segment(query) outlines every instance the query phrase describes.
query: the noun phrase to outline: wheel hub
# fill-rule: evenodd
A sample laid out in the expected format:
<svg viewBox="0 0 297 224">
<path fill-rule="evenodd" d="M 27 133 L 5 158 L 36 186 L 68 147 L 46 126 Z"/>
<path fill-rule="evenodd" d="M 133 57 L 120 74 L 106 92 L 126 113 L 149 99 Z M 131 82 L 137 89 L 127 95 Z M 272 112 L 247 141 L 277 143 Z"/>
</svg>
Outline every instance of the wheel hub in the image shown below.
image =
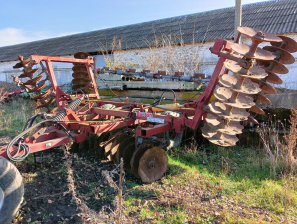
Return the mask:
<svg viewBox="0 0 297 224">
<path fill-rule="evenodd" d="M 4 203 L 4 193 L 1 187 L 0 188 L 0 210 L 1 210 Z"/>
</svg>

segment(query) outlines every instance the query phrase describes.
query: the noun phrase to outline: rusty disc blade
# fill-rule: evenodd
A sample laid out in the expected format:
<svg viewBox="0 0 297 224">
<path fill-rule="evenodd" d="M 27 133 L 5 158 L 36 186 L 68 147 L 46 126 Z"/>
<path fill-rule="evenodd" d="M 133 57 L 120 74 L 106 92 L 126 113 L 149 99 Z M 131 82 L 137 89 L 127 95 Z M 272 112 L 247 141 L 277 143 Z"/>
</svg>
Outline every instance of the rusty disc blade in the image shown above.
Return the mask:
<svg viewBox="0 0 297 224">
<path fill-rule="evenodd" d="M 256 83 L 259 84 L 260 87 L 263 93 L 272 94 L 276 94 L 277 92 L 277 90 L 272 86 L 266 82 L 261 80 L 255 79 L 251 79 L 251 81 Z"/>
<path fill-rule="evenodd" d="M 271 102 L 268 98 L 263 95 L 259 93 L 258 95 L 257 93 L 257 99 L 255 99 L 259 102 L 267 104 L 271 104 Z"/>
<path fill-rule="evenodd" d="M 254 117 L 250 116 L 248 117 L 248 121 L 253 123 L 257 125 L 260 124 L 258 122 Z"/>
<path fill-rule="evenodd" d="M 242 133 L 242 129 L 244 128 L 239 122 L 235 121 L 231 121 L 227 122 L 226 119 L 222 118 L 219 118 L 211 114 L 207 114 L 207 117 L 204 119 L 206 120 L 208 125 L 213 129 L 219 132 L 221 132 L 225 134 L 233 135 L 240 134 Z"/>
<path fill-rule="evenodd" d="M 278 43 L 271 42 L 271 45 L 282 48 L 285 50 L 286 50 L 291 53 L 293 53 L 297 51 L 297 42 L 291 38 L 286 36 L 279 35 L 278 37 L 282 39 L 282 42 L 278 42 Z"/>
<path fill-rule="evenodd" d="M 142 156 L 139 161 L 138 173 L 141 179 L 144 183 L 151 183 L 163 177 L 167 169 L 168 159 L 165 150 L 164 150 L 156 146 L 146 150 Z"/>
<path fill-rule="evenodd" d="M 274 60 L 275 56 L 271 52 L 263 50 L 264 49 L 258 48 L 257 48 L 256 52 L 252 55 L 250 52 L 251 48 L 249 45 L 245 44 L 241 44 L 233 43 L 231 46 L 232 50 L 233 50 L 238 53 L 246 57 L 246 58 L 262 60 Z"/>
<path fill-rule="evenodd" d="M 33 89 L 31 89 L 27 92 L 31 93 L 34 92 L 38 92 L 45 88 L 47 85 L 48 84 L 44 84 L 44 85 L 39 86 Z"/>
<path fill-rule="evenodd" d="M 114 163 L 115 164 L 119 164 L 120 162 L 119 158 L 117 157 L 118 153 L 117 152 L 119 148 L 121 142 L 127 138 L 128 136 L 127 134 L 123 133 L 119 135 L 118 135 L 113 143 L 112 147 L 111 145 L 111 149 L 110 156 L 111 154 L 111 159 Z"/>
<path fill-rule="evenodd" d="M 262 115 L 266 113 L 262 110 L 262 109 L 255 105 L 248 110 L 258 114 L 262 114 Z"/>
<path fill-rule="evenodd" d="M 21 78 L 32 77 L 35 73 L 39 71 L 39 68 L 35 69 L 32 69 L 27 72 L 24 73 L 19 76 L 19 78 Z"/>
<path fill-rule="evenodd" d="M 122 156 L 123 158 L 123 155 L 124 151 L 128 144 L 136 142 L 135 141 L 135 137 L 128 137 L 122 141 L 119 146 L 116 154 L 117 159 L 119 162 Z"/>
<path fill-rule="evenodd" d="M 31 79 L 24 83 L 24 85 L 34 85 L 44 77 L 41 75 L 37 76 L 35 78 Z"/>
<path fill-rule="evenodd" d="M 77 90 L 82 88 L 86 86 L 83 85 L 74 85 L 73 87 L 72 85 L 72 90 L 76 91 Z"/>
<path fill-rule="evenodd" d="M 55 98 L 50 98 L 46 103 L 38 105 L 36 108 L 37 109 L 43 108 L 43 107 L 47 108 L 49 105 L 55 101 Z"/>
<path fill-rule="evenodd" d="M 88 56 L 92 56 L 91 55 L 85 52 L 78 52 L 74 54 L 74 58 L 79 59 L 84 59 L 88 57 Z"/>
<path fill-rule="evenodd" d="M 47 80 L 43 80 L 39 82 L 38 85 L 42 85 L 46 83 Z"/>
<path fill-rule="evenodd" d="M 247 27 L 237 27 L 238 32 L 239 32 L 253 39 L 256 39 L 260 41 L 275 42 L 281 42 L 282 40 L 281 38 L 272 33 L 264 32 L 258 29 Z"/>
<path fill-rule="evenodd" d="M 144 143 L 138 147 L 134 152 L 130 160 L 131 171 L 134 175 L 135 177 L 140 178 L 140 176 L 138 172 L 139 164 L 141 156 L 142 157 L 146 150 L 150 149 L 150 148 L 154 147 L 154 145 L 149 143 Z"/>
<path fill-rule="evenodd" d="M 295 61 L 295 59 L 293 55 L 289 52 L 281 48 L 273 46 L 267 46 L 263 47 L 263 49 L 269 51 L 273 53 L 277 56 L 278 54 L 280 57 L 280 59 L 278 61 L 283 64 L 293 64 Z"/>
<path fill-rule="evenodd" d="M 203 124 L 205 125 L 201 128 L 202 134 L 203 136 L 208 139 L 211 143 L 221 146 L 225 147 L 230 146 L 234 146 L 238 140 L 239 139 L 235 136 L 222 133 L 216 131 L 206 124 Z"/>
<path fill-rule="evenodd" d="M 274 73 L 270 71 L 266 70 L 266 71 L 268 75 L 266 79 L 266 81 L 274 84 L 282 84 L 283 82 L 283 81 L 279 76 Z"/>
<path fill-rule="evenodd" d="M 85 86 L 89 84 L 89 80 L 85 78 L 75 78 L 77 79 L 73 79 L 71 83 L 75 85 L 81 85 Z"/>
<path fill-rule="evenodd" d="M 239 85 L 240 77 L 239 77 L 236 75 L 223 74 L 219 79 L 219 83 L 224 86 L 230 88 L 235 91 L 238 92 L 248 94 L 256 94 L 261 91 L 261 90 L 258 85 L 252 82 L 248 79 L 245 79 L 241 86 Z"/>
<path fill-rule="evenodd" d="M 129 170 L 131 169 L 130 162 L 131 159 L 135 150 L 135 142 L 132 142 L 128 144 L 124 150 L 123 154 L 124 166 L 125 169 Z"/>
<path fill-rule="evenodd" d="M 252 97 L 248 96 L 245 94 L 239 93 L 237 97 L 234 96 L 234 91 L 228 88 L 220 87 L 214 91 L 214 94 L 217 99 L 223 102 L 227 105 L 238 108 L 247 109 L 254 105 L 255 104 L 253 101 Z"/>
<path fill-rule="evenodd" d="M 230 61 L 224 62 L 225 67 L 229 70 L 238 75 L 249 78 L 251 77 L 259 79 L 262 79 L 266 77 L 267 75 L 264 69 L 256 66 L 254 66 L 248 70 L 241 67 L 237 62 L 229 60 Z"/>
<path fill-rule="evenodd" d="M 43 99 L 49 95 L 52 91 L 53 90 L 49 89 L 44 92 L 44 93 L 37 96 L 33 98 L 32 99 L 32 100 Z"/>
<path fill-rule="evenodd" d="M 248 119 L 246 118 L 250 115 L 249 114 L 245 109 L 236 108 L 232 108 L 229 114 L 228 110 L 229 112 L 229 106 L 223 103 L 218 101 L 215 101 L 208 105 L 211 111 L 212 112 L 219 116 L 223 116 L 225 118 L 229 119 L 233 121 L 243 121 Z"/>
<path fill-rule="evenodd" d="M 86 72 L 81 72 L 83 71 L 79 72 L 76 72 L 72 73 L 72 77 L 75 78 L 88 78 L 88 73 Z"/>
<path fill-rule="evenodd" d="M 287 68 L 282 64 L 277 61 L 273 60 L 269 61 L 265 61 L 257 60 L 257 64 L 260 66 L 262 66 L 266 69 L 267 69 L 272 72 L 282 74 L 287 74 L 289 72 Z M 270 64 L 271 66 L 273 65 L 272 69 L 269 68 Z"/>
<path fill-rule="evenodd" d="M 87 72 L 87 70 L 85 65 L 74 65 L 72 68 L 73 71 L 76 72 Z"/>
</svg>

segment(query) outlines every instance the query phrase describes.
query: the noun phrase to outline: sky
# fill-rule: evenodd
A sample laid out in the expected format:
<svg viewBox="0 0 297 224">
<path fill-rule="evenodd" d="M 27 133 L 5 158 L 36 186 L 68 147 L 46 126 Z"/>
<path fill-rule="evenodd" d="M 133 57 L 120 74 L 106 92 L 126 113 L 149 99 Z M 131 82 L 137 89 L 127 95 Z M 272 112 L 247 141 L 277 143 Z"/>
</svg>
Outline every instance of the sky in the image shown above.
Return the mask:
<svg viewBox="0 0 297 224">
<path fill-rule="evenodd" d="M 0 6 L 0 47 L 39 40 L 85 32 L 138 23 L 178 16 L 217 9 L 231 7 L 235 6 L 235 0 L 86 0 L 82 1 L 68 0 L 49 0 L 45 1 L 35 0 L 26 1 L 22 0 L 6 1 L 2 0 Z M 258 2 L 262 2 L 266 0 L 242 0 L 242 5 Z"/>
</svg>

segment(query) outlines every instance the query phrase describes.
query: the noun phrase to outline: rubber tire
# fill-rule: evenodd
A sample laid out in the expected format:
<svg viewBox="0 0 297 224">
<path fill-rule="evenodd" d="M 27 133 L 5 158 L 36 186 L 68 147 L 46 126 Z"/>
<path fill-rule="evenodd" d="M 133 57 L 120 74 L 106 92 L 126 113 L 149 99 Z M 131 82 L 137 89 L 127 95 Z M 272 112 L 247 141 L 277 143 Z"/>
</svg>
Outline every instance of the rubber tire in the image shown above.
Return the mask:
<svg viewBox="0 0 297 224">
<path fill-rule="evenodd" d="M 2 224 L 6 224 L 11 223 L 11 222 L 15 217 L 20 206 L 22 202 L 24 193 L 24 185 L 22 179 L 22 177 L 19 172 L 17 168 L 10 162 L 6 159 L 0 156 L 0 186 L 2 190 L 4 193 L 4 200 L 2 208 L 0 210 L 0 223 Z"/>
</svg>

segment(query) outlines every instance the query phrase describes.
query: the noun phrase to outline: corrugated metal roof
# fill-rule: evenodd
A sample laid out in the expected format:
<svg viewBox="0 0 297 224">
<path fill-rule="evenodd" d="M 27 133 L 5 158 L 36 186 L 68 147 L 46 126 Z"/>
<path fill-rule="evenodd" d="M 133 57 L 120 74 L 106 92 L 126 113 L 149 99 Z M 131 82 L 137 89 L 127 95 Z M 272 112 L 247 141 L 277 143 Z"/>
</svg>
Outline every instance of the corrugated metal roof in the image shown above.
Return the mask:
<svg viewBox="0 0 297 224">
<path fill-rule="evenodd" d="M 218 37 L 227 39 L 233 37 L 234 21 L 234 7 L 227 8 L 198 13 L 170 18 L 130 25 L 95 31 L 44 40 L 4 47 L 0 47 L 0 61 L 6 61 L 15 60 L 19 54 L 23 55 L 27 57 L 36 51 L 41 55 L 62 55 L 73 54 L 79 51 L 90 52 L 96 52 L 102 50 L 99 43 L 101 43 L 109 49 L 106 50 L 112 50 L 111 44 L 115 36 L 121 41 L 122 49 L 129 49 L 147 47 L 149 43 L 157 37 L 160 38 L 163 34 L 172 36 L 175 43 L 179 43 L 181 34 L 184 43 L 188 43 L 192 42 L 194 37 L 195 42 L 208 41 L 213 40 Z M 245 5 L 243 7 L 243 12 L 242 25 L 260 29 L 264 31 L 275 33 L 292 33 L 297 32 L 297 0 L 275 0 Z"/>
</svg>

